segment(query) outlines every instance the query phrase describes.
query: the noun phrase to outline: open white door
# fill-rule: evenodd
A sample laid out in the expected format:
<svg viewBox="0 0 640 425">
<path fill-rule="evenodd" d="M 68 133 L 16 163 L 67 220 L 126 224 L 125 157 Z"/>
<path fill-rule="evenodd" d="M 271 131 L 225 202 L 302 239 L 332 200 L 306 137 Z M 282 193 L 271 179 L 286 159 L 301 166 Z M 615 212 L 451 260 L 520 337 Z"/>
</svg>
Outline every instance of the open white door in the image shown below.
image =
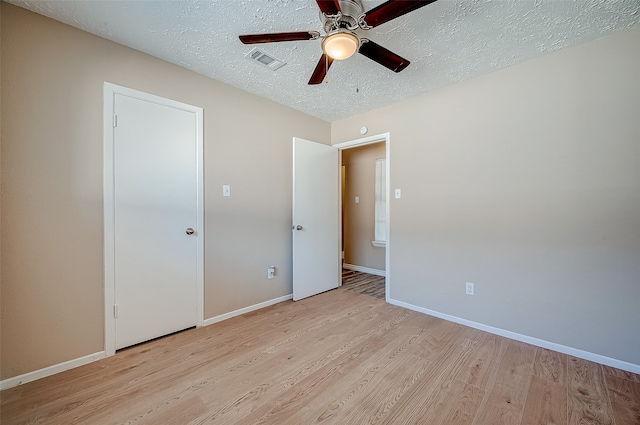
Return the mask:
<svg viewBox="0 0 640 425">
<path fill-rule="evenodd" d="M 299 300 L 326 291 L 337 288 L 340 283 L 340 234 L 339 189 L 340 179 L 339 150 L 334 147 L 294 137 L 293 145 L 293 300 Z"/>
</svg>

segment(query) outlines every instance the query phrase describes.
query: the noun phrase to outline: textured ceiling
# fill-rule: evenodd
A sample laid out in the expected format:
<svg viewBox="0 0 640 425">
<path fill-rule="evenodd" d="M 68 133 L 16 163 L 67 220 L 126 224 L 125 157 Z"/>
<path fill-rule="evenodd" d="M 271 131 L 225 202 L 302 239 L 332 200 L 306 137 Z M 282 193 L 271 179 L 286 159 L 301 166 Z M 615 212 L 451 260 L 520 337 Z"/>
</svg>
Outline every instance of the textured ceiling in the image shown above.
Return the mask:
<svg viewBox="0 0 640 425">
<path fill-rule="evenodd" d="M 310 30 L 322 31 L 315 0 L 200 0 L 144 1 L 137 0 L 99 1 L 8 0 L 9 2 L 113 41 L 136 49 L 247 91 L 329 121 L 335 120 L 381 107 L 394 102 L 537 57 L 564 48 L 593 40 L 614 32 L 640 24 L 640 0 L 441 0 L 368 31 L 358 31 L 364 36 L 410 60 L 412 64 L 398 75 L 361 55 L 333 64 L 328 74 L 328 83 L 308 87 L 307 82 L 321 54 L 320 40 L 286 42 L 257 45 L 262 51 L 288 63 L 275 72 L 245 57 L 254 46 L 240 44 L 237 35 L 251 33 Z M 384 0 L 363 0 L 365 9 L 370 10 Z"/>
</svg>

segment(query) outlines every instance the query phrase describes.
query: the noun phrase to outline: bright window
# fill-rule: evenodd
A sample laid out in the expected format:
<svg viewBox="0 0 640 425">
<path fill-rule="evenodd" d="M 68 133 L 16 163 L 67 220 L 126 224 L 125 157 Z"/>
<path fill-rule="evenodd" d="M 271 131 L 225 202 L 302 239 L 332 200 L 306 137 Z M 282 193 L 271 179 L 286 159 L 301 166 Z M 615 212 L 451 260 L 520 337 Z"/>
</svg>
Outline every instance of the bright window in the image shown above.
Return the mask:
<svg viewBox="0 0 640 425">
<path fill-rule="evenodd" d="M 384 247 L 386 244 L 387 237 L 386 232 L 386 158 L 376 159 L 375 172 L 375 239 L 372 245 Z"/>
</svg>

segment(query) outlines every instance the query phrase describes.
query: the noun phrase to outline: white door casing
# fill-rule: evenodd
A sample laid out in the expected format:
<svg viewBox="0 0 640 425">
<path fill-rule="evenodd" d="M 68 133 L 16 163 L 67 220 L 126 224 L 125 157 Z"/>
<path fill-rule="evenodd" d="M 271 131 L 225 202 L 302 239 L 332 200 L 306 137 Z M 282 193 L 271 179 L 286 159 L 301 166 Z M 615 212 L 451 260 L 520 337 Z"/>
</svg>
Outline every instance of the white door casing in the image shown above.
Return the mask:
<svg viewBox="0 0 640 425">
<path fill-rule="evenodd" d="M 105 83 L 105 182 L 105 352 L 110 356 L 117 349 L 203 323 L 203 312 L 202 109 L 133 90 Z M 193 234 L 187 235 L 187 228 L 194 228 Z"/>
<path fill-rule="evenodd" d="M 391 275 L 390 271 L 391 245 L 391 216 L 390 212 L 391 198 L 391 187 L 390 183 L 391 169 L 391 137 L 389 132 L 370 136 L 332 145 L 341 151 L 347 149 L 363 146 L 376 143 L 384 142 L 386 149 L 386 200 L 386 234 L 387 238 L 385 250 L 385 296 L 387 303 L 391 298 Z M 342 193 L 340 193 L 340 199 L 342 199 Z"/>
<path fill-rule="evenodd" d="M 299 300 L 326 291 L 337 288 L 341 283 L 340 264 L 340 208 L 339 193 L 340 177 L 339 150 L 334 147 L 294 137 L 293 142 L 293 278 L 293 300 Z"/>
</svg>

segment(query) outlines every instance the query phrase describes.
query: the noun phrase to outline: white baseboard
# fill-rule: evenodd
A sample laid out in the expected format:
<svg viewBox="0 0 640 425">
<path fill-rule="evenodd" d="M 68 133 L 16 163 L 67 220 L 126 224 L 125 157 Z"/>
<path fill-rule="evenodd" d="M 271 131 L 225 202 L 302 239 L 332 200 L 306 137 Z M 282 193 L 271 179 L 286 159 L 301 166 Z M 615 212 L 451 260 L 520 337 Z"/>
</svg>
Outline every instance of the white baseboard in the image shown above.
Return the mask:
<svg viewBox="0 0 640 425">
<path fill-rule="evenodd" d="M 231 318 L 266 307 L 285 301 L 293 299 L 292 293 L 288 295 L 277 298 L 253 305 L 236 310 L 228 313 L 223 314 L 204 320 L 204 326 L 206 326 Z"/>
<path fill-rule="evenodd" d="M 387 302 L 391 304 L 460 324 L 501 336 L 533 345 L 605 365 L 635 373 L 640 375 L 640 365 L 635 364 L 570 347 L 529 336 L 498 328 L 439 312 L 431 310 L 393 299 L 387 297 Z"/>
<path fill-rule="evenodd" d="M 345 263 L 341 266 L 345 269 L 371 274 L 384 277 L 387 275 L 386 274 L 385 270 L 380 270 L 356 265 Z"/>
<path fill-rule="evenodd" d="M 43 378 L 77 367 L 105 358 L 105 351 L 101 351 L 96 353 L 74 359 L 31 372 L 26 373 L 18 376 L 0 381 L 0 390 L 3 390 L 17 386 Z"/>
</svg>

